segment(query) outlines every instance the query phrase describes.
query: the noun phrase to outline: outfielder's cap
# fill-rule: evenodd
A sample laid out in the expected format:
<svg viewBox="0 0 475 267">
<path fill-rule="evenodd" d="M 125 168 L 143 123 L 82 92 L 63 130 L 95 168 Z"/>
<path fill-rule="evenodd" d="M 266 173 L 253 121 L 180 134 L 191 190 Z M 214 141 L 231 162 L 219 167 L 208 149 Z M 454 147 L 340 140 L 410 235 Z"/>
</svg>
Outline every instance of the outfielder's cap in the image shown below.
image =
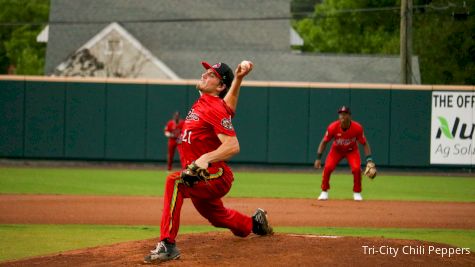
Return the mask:
<svg viewBox="0 0 475 267">
<path fill-rule="evenodd" d="M 229 66 L 227 64 L 223 63 L 217 63 L 213 65 L 211 65 L 207 62 L 203 61 L 201 63 L 205 69 L 212 69 L 214 72 L 222 82 L 226 85 L 226 89 L 229 89 L 231 85 L 234 78 L 234 76 L 233 72 Z"/>
<path fill-rule="evenodd" d="M 343 106 L 339 108 L 338 111 L 339 115 L 341 113 L 346 113 L 351 114 L 351 112 L 350 108 L 346 106 Z"/>
</svg>

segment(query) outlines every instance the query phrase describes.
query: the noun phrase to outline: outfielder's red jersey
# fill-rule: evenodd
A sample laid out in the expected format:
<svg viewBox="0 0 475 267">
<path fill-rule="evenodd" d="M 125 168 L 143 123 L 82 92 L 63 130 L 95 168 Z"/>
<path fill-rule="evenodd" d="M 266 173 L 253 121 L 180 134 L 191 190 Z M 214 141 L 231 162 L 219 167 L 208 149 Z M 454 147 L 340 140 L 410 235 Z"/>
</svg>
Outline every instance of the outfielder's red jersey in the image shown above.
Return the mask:
<svg viewBox="0 0 475 267">
<path fill-rule="evenodd" d="M 184 168 L 202 155 L 215 150 L 222 144 L 217 135 L 224 134 L 230 136 L 236 136 L 231 120 L 234 115 L 234 113 L 221 98 L 204 94 L 195 102 L 187 116 L 184 123 L 181 135 L 181 144 L 179 147 L 180 156 L 182 167 Z M 215 162 L 210 168 L 210 172 L 213 173 L 212 168 L 220 168 L 229 169 L 225 162 Z"/>
<path fill-rule="evenodd" d="M 168 121 L 165 128 L 165 131 L 169 132 L 173 135 L 172 136 L 168 138 L 177 138 L 180 136 L 181 130 L 183 126 L 184 121 L 183 120 L 179 120 L 179 121 L 177 124 L 173 119 L 169 121 Z"/>
<path fill-rule="evenodd" d="M 340 121 L 338 120 L 329 125 L 325 134 L 324 139 L 325 142 L 330 142 L 334 137 L 332 148 L 341 153 L 349 152 L 354 150 L 358 150 L 357 141 L 363 145 L 367 144 L 366 143 L 366 139 L 364 135 L 363 127 L 359 123 L 355 121 L 351 121 L 350 126 L 347 130 L 343 131 L 340 125 Z"/>
</svg>

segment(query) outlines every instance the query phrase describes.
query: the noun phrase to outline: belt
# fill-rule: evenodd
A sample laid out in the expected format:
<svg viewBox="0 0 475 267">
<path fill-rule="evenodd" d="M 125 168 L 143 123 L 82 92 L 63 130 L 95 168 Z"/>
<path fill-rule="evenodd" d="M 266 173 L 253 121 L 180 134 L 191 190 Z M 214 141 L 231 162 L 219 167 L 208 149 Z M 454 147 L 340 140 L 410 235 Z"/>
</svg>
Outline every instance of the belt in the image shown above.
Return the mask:
<svg viewBox="0 0 475 267">
<path fill-rule="evenodd" d="M 224 172 L 223 169 L 224 168 L 218 168 L 218 171 L 215 173 L 210 173 L 210 176 L 206 179 L 209 180 L 210 180 L 218 178 L 222 176 Z"/>
</svg>

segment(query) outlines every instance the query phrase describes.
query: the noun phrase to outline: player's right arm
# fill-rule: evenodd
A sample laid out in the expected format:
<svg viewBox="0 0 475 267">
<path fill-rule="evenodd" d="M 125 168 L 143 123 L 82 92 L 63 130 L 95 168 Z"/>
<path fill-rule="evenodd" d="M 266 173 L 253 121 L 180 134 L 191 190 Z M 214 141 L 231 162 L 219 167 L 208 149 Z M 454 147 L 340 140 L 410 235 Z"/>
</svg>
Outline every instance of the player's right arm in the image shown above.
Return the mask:
<svg viewBox="0 0 475 267">
<path fill-rule="evenodd" d="M 229 90 L 224 98 L 225 103 L 229 106 L 234 113 L 236 110 L 239 97 L 240 88 L 242 81 L 247 74 L 253 69 L 253 64 L 251 63 L 249 69 L 243 69 L 241 68 L 241 64 L 239 64 L 235 71 L 235 77 L 233 81 Z"/>
<path fill-rule="evenodd" d="M 321 141 L 317 150 L 317 158 L 314 163 L 314 167 L 317 169 L 320 169 L 321 167 L 321 159 L 324 152 L 326 148 L 328 142 L 330 142 L 333 137 L 334 133 L 334 128 L 332 128 L 332 125 L 334 124 L 330 124 L 327 129 L 324 136 Z"/>
<path fill-rule="evenodd" d="M 328 142 L 324 140 L 326 139 L 324 138 L 323 138 L 320 143 L 317 152 L 317 158 L 314 164 L 314 166 L 316 169 L 320 169 L 321 167 L 321 159 L 322 155 L 324 152 L 326 148 Z"/>
<path fill-rule="evenodd" d="M 236 136 L 231 136 L 223 134 L 218 134 L 218 138 L 219 138 L 222 144 L 215 150 L 208 153 L 204 154 L 194 162 L 201 168 L 208 168 L 210 163 L 218 162 L 221 161 L 225 161 L 231 158 L 235 155 L 239 153 L 240 149 L 238 140 Z"/>
<path fill-rule="evenodd" d="M 170 138 L 172 135 L 172 133 L 168 130 L 169 128 L 167 123 L 167 126 L 164 127 L 164 133 L 165 137 Z"/>
</svg>

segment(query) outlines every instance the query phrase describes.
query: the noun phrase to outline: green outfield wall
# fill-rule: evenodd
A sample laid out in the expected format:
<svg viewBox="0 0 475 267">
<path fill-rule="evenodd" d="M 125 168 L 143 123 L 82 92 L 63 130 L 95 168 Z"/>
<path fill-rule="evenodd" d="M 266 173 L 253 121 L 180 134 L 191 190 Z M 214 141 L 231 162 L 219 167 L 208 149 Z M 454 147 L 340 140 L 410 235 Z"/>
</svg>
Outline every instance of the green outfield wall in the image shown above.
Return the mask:
<svg viewBox="0 0 475 267">
<path fill-rule="evenodd" d="M 163 134 L 163 127 L 174 111 L 180 111 L 183 117 L 198 97 L 193 81 L 176 81 L 57 78 L 22 76 L 0 76 L 0 157 L 6 158 L 164 161 L 166 156 L 166 140 Z M 430 167 L 431 90 L 457 90 L 474 91 L 473 87 L 435 86 L 409 86 L 382 84 L 338 84 L 302 83 L 246 82 L 242 88 L 236 117 L 233 121 L 241 146 L 241 153 L 231 161 L 247 163 L 309 164 L 315 160 L 316 149 L 329 123 L 337 119 L 337 108 L 342 105 L 349 105 L 353 112 L 353 119 L 365 126 L 365 133 L 373 149 L 374 158 L 379 165 L 389 166 Z"/>
</svg>

